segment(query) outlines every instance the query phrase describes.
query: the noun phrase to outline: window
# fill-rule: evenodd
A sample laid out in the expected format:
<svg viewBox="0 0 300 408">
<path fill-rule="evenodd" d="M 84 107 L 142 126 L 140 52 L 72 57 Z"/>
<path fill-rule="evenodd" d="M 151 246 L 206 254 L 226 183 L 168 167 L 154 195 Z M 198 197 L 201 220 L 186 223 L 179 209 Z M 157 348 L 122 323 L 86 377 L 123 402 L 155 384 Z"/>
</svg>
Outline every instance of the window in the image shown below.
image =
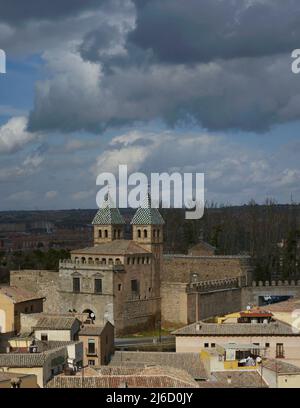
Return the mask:
<svg viewBox="0 0 300 408">
<path fill-rule="evenodd" d="M 157 236 L 159 239 L 160 234 L 160 230 L 157 230 Z"/>
<path fill-rule="evenodd" d="M 93 339 L 88 339 L 88 354 L 95 354 L 96 349 L 95 348 L 95 340 Z"/>
<path fill-rule="evenodd" d="M 102 258 L 101 262 L 103 263 L 101 264 L 106 264 L 106 258 Z"/>
<path fill-rule="evenodd" d="M 41 341 L 48 341 L 48 335 L 44 333 L 42 333 L 41 336 Z"/>
<path fill-rule="evenodd" d="M 28 313 L 28 307 L 25 307 L 25 313 Z"/>
<path fill-rule="evenodd" d="M 270 347 L 270 343 L 265 343 L 265 347 L 268 348 Z"/>
<path fill-rule="evenodd" d="M 122 285 L 120 284 L 118 284 L 118 291 L 121 291 L 122 287 Z"/>
<path fill-rule="evenodd" d="M 127 261 L 128 266 L 130 263 L 130 258 L 128 256 Z"/>
<path fill-rule="evenodd" d="M 211 347 L 214 348 L 215 348 L 215 343 L 211 343 Z"/>
<path fill-rule="evenodd" d="M 116 229 L 114 229 L 114 239 L 116 239 L 117 233 Z"/>
<path fill-rule="evenodd" d="M 73 279 L 73 292 L 78 293 L 80 292 L 80 278 L 76 277 L 74 278 Z"/>
<path fill-rule="evenodd" d="M 141 238 L 141 230 L 139 228 L 137 232 L 138 232 L 138 238 Z"/>
<path fill-rule="evenodd" d="M 30 308 L 31 313 L 34 309 L 34 306 L 32 304 L 30 307 Z"/>
<path fill-rule="evenodd" d="M 98 233 L 98 237 L 101 238 L 102 238 L 102 230 L 99 230 Z"/>
<path fill-rule="evenodd" d="M 131 280 L 131 289 L 132 293 L 138 294 L 139 292 L 139 285 L 138 280 Z"/>
<path fill-rule="evenodd" d="M 95 366 L 95 360 L 88 360 L 88 365 L 93 366 Z"/>
<path fill-rule="evenodd" d="M 153 232 L 153 236 L 155 239 L 156 234 L 156 230 L 154 228 Z"/>
<path fill-rule="evenodd" d="M 113 263 L 113 259 L 111 258 L 109 258 L 108 262 L 111 266 Z"/>
<path fill-rule="evenodd" d="M 284 350 L 283 343 L 277 343 L 276 346 L 276 358 L 284 358 Z"/>
<path fill-rule="evenodd" d="M 105 232 L 105 238 L 109 237 L 108 236 L 108 230 L 107 229 L 103 232 Z"/>
<path fill-rule="evenodd" d="M 118 237 L 120 240 L 121 234 L 121 230 L 118 230 Z"/>
<path fill-rule="evenodd" d="M 207 348 L 209 348 L 209 343 L 204 343 L 204 347 Z"/>
<path fill-rule="evenodd" d="M 97 278 L 96 280 L 95 278 L 95 293 L 102 293 L 102 279 Z"/>
<path fill-rule="evenodd" d="M 147 231 L 148 230 L 144 229 L 144 238 L 147 238 Z"/>
</svg>

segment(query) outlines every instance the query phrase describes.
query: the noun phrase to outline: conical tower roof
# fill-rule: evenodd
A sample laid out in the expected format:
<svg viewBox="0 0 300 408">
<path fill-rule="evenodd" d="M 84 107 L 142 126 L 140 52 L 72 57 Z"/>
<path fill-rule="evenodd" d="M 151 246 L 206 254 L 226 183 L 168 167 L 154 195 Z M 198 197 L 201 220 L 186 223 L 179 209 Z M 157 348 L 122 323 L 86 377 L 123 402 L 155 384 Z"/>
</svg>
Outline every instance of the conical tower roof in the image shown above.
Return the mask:
<svg viewBox="0 0 300 408">
<path fill-rule="evenodd" d="M 157 208 L 151 208 L 151 197 L 149 193 L 148 192 L 141 206 L 137 210 L 134 215 L 131 222 L 132 225 L 162 225 L 165 223 L 163 218 Z"/>
<path fill-rule="evenodd" d="M 96 215 L 93 220 L 92 224 L 95 225 L 120 225 L 125 224 L 125 221 L 118 208 L 116 208 L 114 204 L 112 199 L 109 194 L 107 194 L 107 198 L 104 202 L 102 208 L 99 209 Z"/>
</svg>

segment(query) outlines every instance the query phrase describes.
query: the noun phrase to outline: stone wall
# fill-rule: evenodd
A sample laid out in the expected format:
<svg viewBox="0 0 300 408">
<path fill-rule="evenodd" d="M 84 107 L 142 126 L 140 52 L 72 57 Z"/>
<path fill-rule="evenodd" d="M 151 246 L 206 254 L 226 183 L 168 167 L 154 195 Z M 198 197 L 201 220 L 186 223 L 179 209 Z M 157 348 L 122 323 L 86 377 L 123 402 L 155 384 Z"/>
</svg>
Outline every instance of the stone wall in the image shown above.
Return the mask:
<svg viewBox="0 0 300 408">
<path fill-rule="evenodd" d="M 176 283 L 162 282 L 161 287 L 161 305 L 162 323 L 164 328 L 182 326 L 188 324 L 187 315 L 188 317 L 187 308 L 187 291 L 186 289 L 187 285 L 183 283 Z"/>
<path fill-rule="evenodd" d="M 198 320 L 201 320 L 216 316 L 239 311 L 241 310 L 241 288 L 232 288 L 228 289 L 206 292 L 207 293 L 200 293 L 196 292 L 192 293 L 188 293 L 187 298 L 187 318 L 188 324 L 192 323 Z"/>
<path fill-rule="evenodd" d="M 250 261 L 250 257 L 246 256 L 199 256 L 177 255 L 164 255 L 163 269 L 161 277 L 163 282 L 177 282 L 186 283 L 190 282 L 192 274 L 197 274 L 197 281 L 201 281 L 219 279 L 239 277 L 244 276 L 246 279 L 245 285 L 250 284 L 252 271 Z"/>
<path fill-rule="evenodd" d="M 60 298 L 58 290 L 58 281 L 59 275 L 57 271 L 43 270 L 21 270 L 17 271 L 10 271 L 10 285 L 20 287 L 28 290 L 39 296 L 47 298 L 46 299 L 43 305 L 43 311 L 47 313 L 58 313 L 60 310 Z"/>
</svg>

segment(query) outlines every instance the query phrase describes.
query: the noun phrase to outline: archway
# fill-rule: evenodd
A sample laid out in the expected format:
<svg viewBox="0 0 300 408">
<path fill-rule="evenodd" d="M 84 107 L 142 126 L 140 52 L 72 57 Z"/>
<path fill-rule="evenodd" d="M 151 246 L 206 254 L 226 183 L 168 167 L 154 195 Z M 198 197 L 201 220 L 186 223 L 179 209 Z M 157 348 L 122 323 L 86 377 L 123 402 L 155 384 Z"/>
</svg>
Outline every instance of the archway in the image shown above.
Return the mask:
<svg viewBox="0 0 300 408">
<path fill-rule="evenodd" d="M 91 321 L 93 324 L 96 318 L 95 313 L 90 309 L 86 309 L 82 312 L 87 314 L 89 315 L 88 319 L 91 320 Z"/>
</svg>

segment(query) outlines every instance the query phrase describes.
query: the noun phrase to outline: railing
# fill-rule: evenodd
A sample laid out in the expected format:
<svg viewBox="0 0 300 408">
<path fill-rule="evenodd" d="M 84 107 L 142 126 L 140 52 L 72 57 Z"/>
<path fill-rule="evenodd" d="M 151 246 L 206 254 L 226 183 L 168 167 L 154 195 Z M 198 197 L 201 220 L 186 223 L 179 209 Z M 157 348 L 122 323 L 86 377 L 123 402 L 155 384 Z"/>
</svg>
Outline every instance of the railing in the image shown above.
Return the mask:
<svg viewBox="0 0 300 408">
<path fill-rule="evenodd" d="M 90 260 L 86 261 L 78 260 L 66 259 L 64 260 L 60 260 L 59 263 L 59 268 L 66 268 L 87 267 L 92 267 L 97 268 L 101 267 L 101 269 L 108 269 L 123 270 L 125 266 L 121 263 L 107 263 L 99 261 Z"/>
</svg>

